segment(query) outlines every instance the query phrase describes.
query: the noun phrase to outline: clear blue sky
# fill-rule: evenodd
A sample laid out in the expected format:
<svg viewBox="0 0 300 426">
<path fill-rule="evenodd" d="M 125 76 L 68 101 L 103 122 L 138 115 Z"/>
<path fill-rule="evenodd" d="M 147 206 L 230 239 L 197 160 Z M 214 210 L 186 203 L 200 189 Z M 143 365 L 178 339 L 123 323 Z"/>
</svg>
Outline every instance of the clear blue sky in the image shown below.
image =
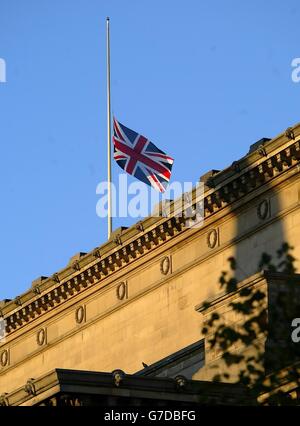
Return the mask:
<svg viewBox="0 0 300 426">
<path fill-rule="evenodd" d="M 7 83 L 0 83 L 1 199 L 0 222 L 1 237 L 0 268 L 1 272 L 0 299 L 12 298 L 26 290 L 34 279 L 42 275 L 50 275 L 65 266 L 71 256 L 80 251 L 89 251 L 106 240 L 106 221 L 96 216 L 95 208 L 98 197 L 95 192 L 97 183 L 106 179 L 106 110 L 105 17 L 111 17 L 112 90 L 112 108 L 120 121 L 145 135 L 174 158 L 173 180 L 196 181 L 200 175 L 213 168 L 222 169 L 246 153 L 250 144 L 263 137 L 272 137 L 299 121 L 300 85 L 291 81 L 291 60 L 300 56 L 299 34 L 300 8 L 298 0 L 211 1 L 207 0 L 0 0 L 0 55 L 7 63 Z M 116 226 L 132 221 L 116 221 Z M 120 169 L 116 166 L 113 171 L 115 177 Z"/>
</svg>

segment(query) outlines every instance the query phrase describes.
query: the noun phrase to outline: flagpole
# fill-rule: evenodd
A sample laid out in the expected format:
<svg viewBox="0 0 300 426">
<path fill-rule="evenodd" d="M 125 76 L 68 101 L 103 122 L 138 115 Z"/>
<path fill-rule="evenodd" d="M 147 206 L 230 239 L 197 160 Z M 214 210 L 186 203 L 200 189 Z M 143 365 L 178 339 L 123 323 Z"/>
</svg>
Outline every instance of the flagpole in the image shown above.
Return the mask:
<svg viewBox="0 0 300 426">
<path fill-rule="evenodd" d="M 107 17 L 106 22 L 106 38 L 107 46 L 106 44 L 107 52 L 107 110 L 107 150 L 108 156 L 107 154 L 108 176 L 108 211 L 108 238 L 109 240 L 111 235 L 112 229 L 112 210 L 111 187 L 111 104 L 110 81 L 110 36 L 109 17 Z"/>
</svg>

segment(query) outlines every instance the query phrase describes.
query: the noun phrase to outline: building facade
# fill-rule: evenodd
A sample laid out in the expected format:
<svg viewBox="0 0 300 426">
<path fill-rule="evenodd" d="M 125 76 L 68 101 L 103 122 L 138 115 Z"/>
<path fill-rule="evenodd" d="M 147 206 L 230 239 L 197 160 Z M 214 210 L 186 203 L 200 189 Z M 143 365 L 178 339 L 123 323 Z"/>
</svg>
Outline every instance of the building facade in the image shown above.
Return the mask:
<svg viewBox="0 0 300 426">
<path fill-rule="evenodd" d="M 152 377 L 165 381 L 182 375 L 189 381 L 210 381 L 212 376 L 206 366 L 220 356 L 206 351 L 202 331 L 205 314 L 200 306 L 208 299 L 217 299 L 220 292 L 219 279 L 221 271 L 228 269 L 228 257 L 235 257 L 238 266 L 235 272 L 236 279 L 241 282 L 257 280 L 258 265 L 262 252 L 273 254 L 286 241 L 292 246 L 296 270 L 300 270 L 300 123 L 272 139 L 263 139 L 250 147 L 249 153 L 222 171 L 212 171 L 201 177 L 205 190 L 203 200 L 193 199 L 194 205 L 202 201 L 204 209 L 204 221 L 201 227 L 187 227 L 184 215 L 172 215 L 168 217 L 149 217 L 127 229 L 121 228 L 115 231 L 109 241 L 89 253 L 80 253 L 72 257 L 67 266 L 50 277 L 39 277 L 28 291 L 12 300 L 0 301 L 0 315 L 6 322 L 6 339 L 0 345 L 0 392 L 5 405 L 29 404 L 23 396 L 17 400 L 13 395 L 25 389 L 27 383 L 38 382 L 54 370 L 80 370 L 107 373 L 120 370 L 140 380 Z M 27 398 L 33 397 L 29 390 Z"/>
</svg>

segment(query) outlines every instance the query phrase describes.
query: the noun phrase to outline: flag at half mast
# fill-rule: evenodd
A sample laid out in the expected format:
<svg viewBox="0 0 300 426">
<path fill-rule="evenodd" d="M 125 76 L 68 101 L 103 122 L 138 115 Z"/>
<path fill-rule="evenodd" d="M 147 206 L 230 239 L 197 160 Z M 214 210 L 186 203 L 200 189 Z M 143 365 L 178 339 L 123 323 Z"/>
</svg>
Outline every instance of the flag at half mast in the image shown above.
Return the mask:
<svg viewBox="0 0 300 426">
<path fill-rule="evenodd" d="M 114 133 L 113 137 L 114 149 L 114 158 L 120 167 L 128 173 L 159 191 L 163 193 L 166 189 L 171 176 L 171 171 L 174 160 L 159 149 L 149 140 L 145 137 L 126 127 L 114 118 Z"/>
</svg>

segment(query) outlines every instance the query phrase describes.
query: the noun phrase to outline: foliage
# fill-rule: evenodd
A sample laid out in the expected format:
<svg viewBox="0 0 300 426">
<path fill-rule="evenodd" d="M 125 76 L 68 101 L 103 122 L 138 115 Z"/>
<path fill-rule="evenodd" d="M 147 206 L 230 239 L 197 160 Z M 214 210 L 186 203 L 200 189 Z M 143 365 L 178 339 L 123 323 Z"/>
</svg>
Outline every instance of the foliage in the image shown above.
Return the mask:
<svg viewBox="0 0 300 426">
<path fill-rule="evenodd" d="M 299 348 L 291 341 L 291 320 L 299 315 L 300 311 L 297 296 L 300 285 L 294 278 L 295 270 L 295 259 L 291 253 L 292 248 L 285 242 L 277 252 L 275 259 L 267 253 L 263 253 L 258 266 L 259 270 L 263 270 L 266 277 L 273 275 L 279 279 L 268 295 L 262 286 L 249 285 L 239 286 L 235 273 L 238 265 L 233 257 L 229 258 L 230 272 L 223 271 L 219 279 L 220 287 L 229 297 L 235 293 L 238 297 L 232 297 L 228 307 L 238 321 L 227 322 L 218 312 L 212 312 L 205 323 L 203 330 L 209 350 L 222 354 L 220 358 L 225 366 L 212 380 L 219 381 L 229 381 L 249 386 L 256 398 L 263 396 L 264 404 L 275 405 L 284 405 L 297 404 L 297 400 L 291 398 L 290 394 L 282 390 L 278 390 L 284 382 L 294 381 L 300 385 L 300 371 L 297 365 L 296 361 L 300 359 Z M 281 279 L 285 280 L 284 287 L 277 283 Z M 205 309 L 209 308 L 210 302 L 205 302 Z"/>
</svg>

